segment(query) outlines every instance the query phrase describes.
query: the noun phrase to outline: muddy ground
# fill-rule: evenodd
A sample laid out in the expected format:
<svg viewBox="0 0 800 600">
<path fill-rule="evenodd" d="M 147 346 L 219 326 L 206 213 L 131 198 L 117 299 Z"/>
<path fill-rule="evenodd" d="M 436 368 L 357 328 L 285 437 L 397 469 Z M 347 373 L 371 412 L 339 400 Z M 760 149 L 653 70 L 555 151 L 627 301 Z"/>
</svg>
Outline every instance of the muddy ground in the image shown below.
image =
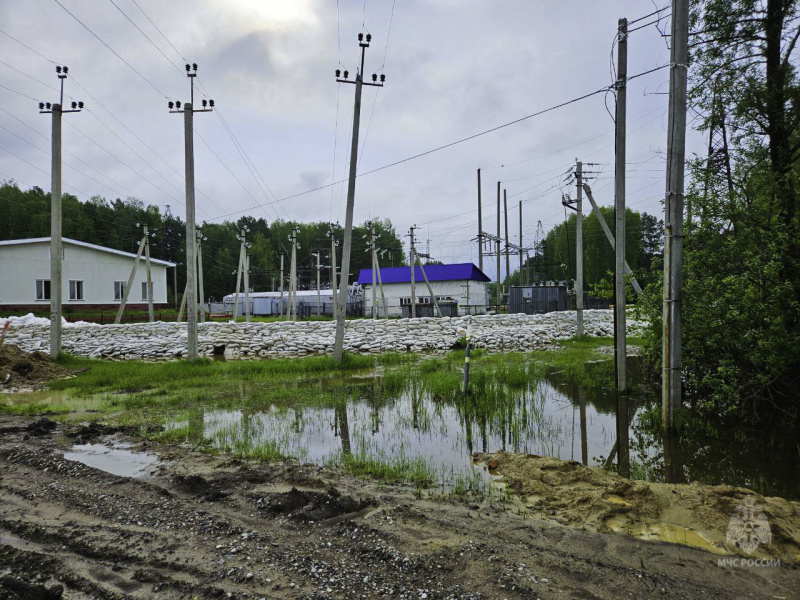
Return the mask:
<svg viewBox="0 0 800 600">
<path fill-rule="evenodd" d="M 599 533 L 524 515 L 516 502 L 496 498 L 477 502 L 418 497 L 414 489 L 359 480 L 334 470 L 295 463 L 260 464 L 222 458 L 140 441 L 125 431 L 57 424 L 32 418 L 1 416 L 0 421 L 0 598 L 267 598 L 271 599 L 442 598 L 462 599 L 607 598 L 792 598 L 800 591 L 800 571 L 795 567 L 718 567 L 715 554 L 675 544 L 641 540 L 618 533 Z M 126 439 L 159 457 L 161 464 L 148 479 L 119 477 L 64 458 L 64 450 L 74 443 L 108 443 Z"/>
<path fill-rule="evenodd" d="M 72 371 L 56 363 L 51 362 L 49 356 L 40 352 L 27 353 L 21 350 L 18 346 L 11 344 L 1 344 L 0 349 L 0 393 L 13 393 L 41 388 L 48 381 L 74 375 Z"/>
</svg>

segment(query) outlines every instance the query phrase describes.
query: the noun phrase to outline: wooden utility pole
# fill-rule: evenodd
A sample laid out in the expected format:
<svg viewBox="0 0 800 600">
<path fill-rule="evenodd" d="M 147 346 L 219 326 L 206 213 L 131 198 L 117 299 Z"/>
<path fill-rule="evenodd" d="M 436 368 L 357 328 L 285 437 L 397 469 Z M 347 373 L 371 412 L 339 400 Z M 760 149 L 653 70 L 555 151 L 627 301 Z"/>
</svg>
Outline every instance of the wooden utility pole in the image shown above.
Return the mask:
<svg viewBox="0 0 800 600">
<path fill-rule="evenodd" d="M 665 212 L 664 306 L 662 393 L 662 421 L 665 429 L 674 429 L 674 412 L 682 404 L 681 383 L 681 301 L 683 230 L 684 177 L 687 83 L 689 10 L 689 0 L 672 0 L 672 9 L 670 91 L 668 124 L 667 181 Z"/>
<path fill-rule="evenodd" d="M 193 116 L 194 112 L 210 112 L 214 106 L 214 100 L 202 100 L 203 109 L 194 109 L 193 104 L 194 79 L 197 74 L 197 63 L 185 65 L 187 76 L 190 80 L 191 102 L 184 104 L 182 109 L 180 101 L 168 101 L 169 113 L 184 113 L 185 161 L 186 247 L 187 282 L 185 297 L 187 306 L 187 357 L 190 362 L 197 361 L 198 355 L 196 272 L 197 265 L 196 256 L 195 189 L 194 183 Z"/>
<path fill-rule="evenodd" d="M 371 40 L 371 34 L 364 35 L 359 33 L 358 38 L 361 55 L 360 68 L 356 75 L 356 82 L 348 81 L 348 71 L 336 70 L 337 81 L 343 83 L 354 83 L 356 88 L 355 93 L 353 125 L 353 131 L 351 145 L 349 179 L 345 223 L 344 239 L 341 271 L 342 277 L 339 293 L 339 304 L 336 319 L 336 326 L 334 350 L 334 359 L 338 362 L 342 361 L 348 288 L 352 240 L 352 228 L 357 167 L 362 85 L 369 85 L 382 87 L 386 77 L 381 75 L 379 84 L 377 74 L 372 75 L 372 83 L 364 82 L 364 67 L 365 51 Z M 344 79 L 339 78 L 343 73 Z"/>
<path fill-rule="evenodd" d="M 582 210 L 583 192 L 582 181 L 583 183 L 583 175 L 582 162 L 576 159 L 576 182 L 577 186 L 576 215 L 576 272 L 575 291 L 577 318 L 576 333 L 578 337 L 582 337 L 584 333 L 583 313 L 584 295 L 583 274 L 584 276 L 583 259 L 584 255 L 582 222 L 583 216 Z"/>
<path fill-rule="evenodd" d="M 616 342 L 615 351 L 616 359 L 617 389 L 621 394 L 627 391 L 627 372 L 626 315 L 626 279 L 624 274 L 625 250 L 626 173 L 625 169 L 626 155 L 626 97 L 627 75 L 627 19 L 621 18 L 618 23 L 617 57 L 616 108 L 615 200 L 615 314 Z"/>
<path fill-rule="evenodd" d="M 153 296 L 152 291 L 153 290 L 152 283 L 151 271 L 149 234 L 148 227 L 145 225 L 143 229 L 144 233 L 145 245 L 146 282 L 146 292 L 148 304 L 148 315 L 150 324 L 154 322 Z"/>
<path fill-rule="evenodd" d="M 203 274 L 202 251 L 202 241 L 207 239 L 198 228 L 197 233 L 197 267 L 198 279 L 199 301 L 199 305 L 200 309 L 199 314 L 200 322 L 205 322 L 206 318 L 206 313 L 204 289 Z"/>
<path fill-rule="evenodd" d="M 416 286 L 415 275 L 416 257 L 414 231 L 417 225 L 415 225 L 410 228 L 409 236 L 410 240 L 410 268 L 411 290 L 411 317 L 416 318 Z"/>
<path fill-rule="evenodd" d="M 387 319 L 389 318 L 387 306 L 382 283 L 382 276 L 380 270 L 380 265 L 379 263 L 377 249 L 373 247 L 373 257 L 375 264 L 375 269 L 377 274 L 378 280 L 378 285 L 380 289 L 382 304 L 384 312 L 384 318 Z"/>
<path fill-rule="evenodd" d="M 115 324 L 119 324 L 125 309 L 131 288 L 133 285 L 136 273 L 147 239 L 146 235 L 144 235 L 141 240 L 138 249 L 130 275 L 123 292 L 121 302 L 115 318 Z"/>
<path fill-rule="evenodd" d="M 510 240 L 508 222 L 507 190 L 505 188 L 504 191 L 503 199 L 504 209 L 505 235 L 505 254 L 506 272 L 506 276 L 509 280 L 509 286 L 511 273 L 510 268 Z"/>
<path fill-rule="evenodd" d="M 477 194 L 478 202 L 478 238 L 477 236 L 479 253 L 479 267 L 482 273 L 484 268 L 483 261 L 483 240 L 482 217 L 482 200 L 481 196 L 482 192 L 481 185 L 481 170 L 480 167 L 477 171 L 478 195 Z"/>
<path fill-rule="evenodd" d="M 522 200 L 519 203 L 519 257 L 520 265 L 519 269 L 520 277 L 520 284 L 525 286 L 525 280 L 523 266 L 524 268 L 523 252 L 524 254 L 523 241 L 523 219 Z"/>
<path fill-rule="evenodd" d="M 300 230 L 296 227 L 292 229 L 292 234 L 289 238 L 291 245 L 290 274 L 289 277 L 289 294 L 286 318 L 288 320 L 297 319 L 297 286 L 296 267 L 297 255 L 296 251 L 299 246 L 297 243 L 297 234 Z"/>
<path fill-rule="evenodd" d="M 61 170 L 62 164 L 62 115 L 66 113 L 79 112 L 85 106 L 83 102 L 71 102 L 72 110 L 63 110 L 64 82 L 68 73 L 68 67 L 56 66 L 56 71 L 60 84 L 60 98 L 58 103 L 39 102 L 39 114 L 52 114 L 51 147 L 51 229 L 50 252 L 50 358 L 55 361 L 60 356 L 62 341 L 62 265 L 63 259 L 62 226 Z M 41 289 L 44 298 L 45 289 Z"/>
<path fill-rule="evenodd" d="M 500 219 L 501 201 L 500 190 L 501 192 L 501 182 L 497 181 L 497 222 L 496 245 L 497 274 L 496 293 L 496 309 L 499 313 L 501 302 L 501 236 L 501 223 Z"/>
<path fill-rule="evenodd" d="M 440 318 L 443 316 L 440 306 L 428 279 L 424 267 L 415 252 L 415 256 L 417 257 L 417 261 L 425 282 L 433 303 Z"/>
</svg>

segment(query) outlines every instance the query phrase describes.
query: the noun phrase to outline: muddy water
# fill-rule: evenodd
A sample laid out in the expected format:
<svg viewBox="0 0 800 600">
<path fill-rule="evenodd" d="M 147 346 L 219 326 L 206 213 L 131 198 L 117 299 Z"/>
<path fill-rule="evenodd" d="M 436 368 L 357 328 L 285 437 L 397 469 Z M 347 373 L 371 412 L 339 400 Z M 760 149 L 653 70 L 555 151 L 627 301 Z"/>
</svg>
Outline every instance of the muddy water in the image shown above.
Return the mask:
<svg viewBox="0 0 800 600">
<path fill-rule="evenodd" d="M 290 400 L 285 404 L 222 410 L 211 407 L 196 412 L 188 419 L 167 421 L 166 430 L 183 430 L 194 440 L 204 439 L 215 449 L 258 457 L 260 448 L 269 447 L 316 464 L 324 464 L 343 454 L 395 463 L 419 460 L 437 474 L 437 481 L 446 485 L 465 479 L 484 480 L 489 476 L 472 468 L 471 453 L 505 451 L 550 456 L 591 466 L 608 465 L 629 478 L 676 483 L 693 481 L 748 487 L 763 494 L 800 498 L 800 466 L 790 440 L 778 448 L 774 439 L 767 445 L 763 435 L 744 436 L 741 431 L 723 424 L 689 428 L 680 436 L 664 437 L 653 424 L 653 397 L 642 389 L 620 401 L 611 390 L 589 390 L 559 382 L 556 376 L 497 404 L 473 406 L 468 402 L 442 402 L 417 389 L 412 378 L 400 393 L 381 395 L 379 375 L 349 379 L 356 389 L 318 406 L 293 407 Z M 617 452 L 616 438 L 620 438 L 622 452 Z M 243 393 L 258 395 L 256 388 Z"/>
<path fill-rule="evenodd" d="M 75 445 L 68 451 L 63 454 L 65 459 L 79 462 L 91 467 L 119 476 L 143 479 L 148 479 L 159 463 L 158 459 L 153 455 L 145 452 L 135 452 L 127 449 L 131 446 L 121 443 L 117 443 L 111 446 L 100 444 L 81 444 Z"/>
</svg>

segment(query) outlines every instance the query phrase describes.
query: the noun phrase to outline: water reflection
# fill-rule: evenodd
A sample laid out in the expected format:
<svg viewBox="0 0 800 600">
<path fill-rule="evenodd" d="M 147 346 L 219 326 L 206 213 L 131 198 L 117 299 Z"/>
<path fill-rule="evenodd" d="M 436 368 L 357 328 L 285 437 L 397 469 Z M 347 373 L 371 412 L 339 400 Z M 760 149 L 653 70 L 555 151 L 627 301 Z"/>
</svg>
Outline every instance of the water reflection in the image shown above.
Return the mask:
<svg viewBox="0 0 800 600">
<path fill-rule="evenodd" d="M 292 396 L 282 402 L 262 405 L 257 402 L 265 384 L 243 382 L 231 392 L 247 408 L 194 410 L 188 417 L 168 424 L 168 429 L 185 429 L 190 437 L 206 440 L 218 449 L 248 456 L 266 456 L 271 451 L 322 464 L 340 455 L 406 460 L 423 460 L 439 473 L 456 476 L 473 474 L 471 453 L 502 450 L 576 460 L 585 465 L 614 467 L 623 476 L 675 483 L 693 481 L 747 486 L 763 493 L 775 493 L 789 497 L 800 497 L 800 467 L 790 441 L 779 448 L 756 436 L 746 444 L 724 428 L 711 429 L 707 422 L 695 430 L 684 430 L 680 436 L 663 434 L 652 415 L 658 412 L 654 399 L 640 390 L 618 398 L 611 389 L 587 389 L 552 377 L 529 387 L 488 389 L 472 397 L 442 395 L 424 378 L 420 378 L 410 370 L 344 380 L 309 381 L 300 385 L 314 386 L 320 400 L 300 406 Z"/>
</svg>

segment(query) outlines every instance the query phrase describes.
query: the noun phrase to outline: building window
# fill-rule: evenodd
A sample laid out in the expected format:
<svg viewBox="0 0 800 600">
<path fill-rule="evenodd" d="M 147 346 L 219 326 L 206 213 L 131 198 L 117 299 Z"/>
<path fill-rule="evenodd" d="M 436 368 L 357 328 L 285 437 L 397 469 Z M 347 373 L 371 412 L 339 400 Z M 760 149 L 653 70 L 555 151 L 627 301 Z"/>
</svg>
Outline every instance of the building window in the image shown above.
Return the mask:
<svg viewBox="0 0 800 600">
<path fill-rule="evenodd" d="M 69 299 L 72 301 L 80 301 L 84 300 L 84 282 L 81 280 L 69 280 Z"/>
<path fill-rule="evenodd" d="M 127 282 L 121 281 L 114 281 L 114 297 L 115 301 L 122 301 L 125 294 L 125 291 L 127 286 Z"/>
<path fill-rule="evenodd" d="M 36 280 L 36 300 L 51 300 L 51 289 L 50 280 Z"/>
<path fill-rule="evenodd" d="M 400 302 L 401 306 L 404 305 L 411 305 L 411 298 L 409 297 L 402 297 L 404 298 L 400 298 Z"/>
<path fill-rule="evenodd" d="M 142 298 L 140 298 L 144 301 L 148 301 L 147 288 L 147 282 L 142 282 L 141 285 L 141 290 Z M 151 282 L 150 287 L 150 294 L 152 298 L 153 285 L 153 282 Z"/>
</svg>

